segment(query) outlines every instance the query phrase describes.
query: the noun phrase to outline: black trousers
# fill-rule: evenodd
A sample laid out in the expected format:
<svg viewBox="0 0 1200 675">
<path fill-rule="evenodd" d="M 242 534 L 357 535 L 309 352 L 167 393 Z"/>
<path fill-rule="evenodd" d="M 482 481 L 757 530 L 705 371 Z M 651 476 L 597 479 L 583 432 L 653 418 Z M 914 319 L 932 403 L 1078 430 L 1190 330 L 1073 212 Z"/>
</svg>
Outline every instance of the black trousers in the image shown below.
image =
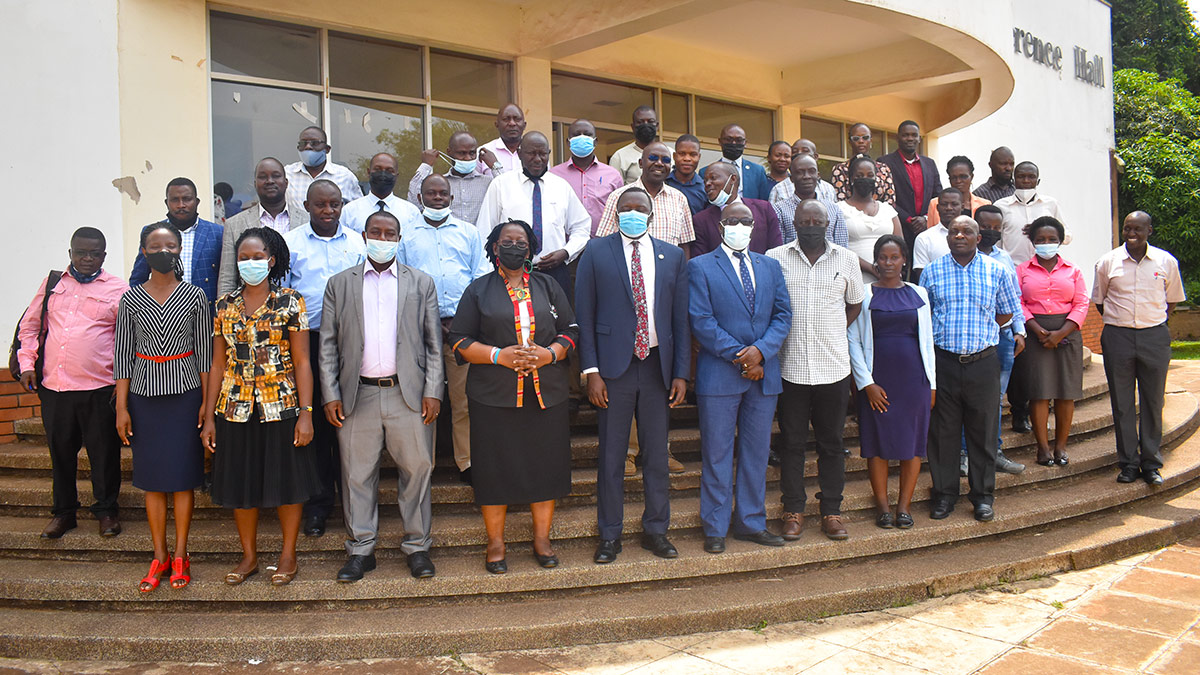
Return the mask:
<svg viewBox="0 0 1200 675">
<path fill-rule="evenodd" d="M 810 421 L 816 443 L 820 512 L 822 516 L 840 514 L 845 480 L 845 461 L 843 441 L 850 381 L 849 377 L 837 382 L 820 385 L 799 385 L 784 380 L 777 410 L 779 423 L 785 441 L 780 452 L 782 503 L 786 512 L 803 513 L 807 499 L 805 484 L 805 457 Z"/>
<path fill-rule="evenodd" d="M 1014 362 L 1006 392 L 1010 407 L 1010 412 L 1014 419 L 1020 417 L 1028 417 L 1030 413 L 1030 404 L 1027 385 L 1028 373 L 1028 363 L 1025 359 L 1025 352 L 1014 357 Z"/>
<path fill-rule="evenodd" d="M 323 409 L 324 402 L 321 395 L 320 369 L 316 364 L 320 337 L 318 331 L 310 331 L 310 360 L 313 378 L 313 412 L 312 416 L 314 435 L 311 443 L 315 451 L 317 463 L 317 471 L 321 484 L 321 492 L 309 499 L 303 510 L 304 517 L 313 517 L 328 518 L 332 511 L 340 485 L 340 452 L 335 428 L 327 421 Z"/>
<path fill-rule="evenodd" d="M 121 479 L 120 468 L 120 440 L 116 432 L 115 413 L 112 403 L 114 387 L 109 386 L 94 390 L 57 392 L 43 387 L 38 391 L 42 409 L 42 417 L 51 459 L 53 481 L 52 516 L 73 516 L 79 507 L 77 488 L 78 455 L 82 446 L 86 448 L 89 460 L 94 503 L 90 511 L 97 516 L 116 516 Z"/>
<path fill-rule="evenodd" d="M 1108 381 L 1110 402 L 1114 420 L 1119 466 L 1145 471 L 1162 469 L 1163 463 L 1161 451 L 1162 430 L 1162 411 L 1164 406 L 1166 377 L 1171 353 L 1169 329 L 1165 323 L 1151 328 L 1137 329 L 1105 325 L 1101 337 L 1105 375 Z M 1135 385 L 1141 410 L 1135 410 Z"/>
<path fill-rule="evenodd" d="M 956 500 L 960 492 L 959 459 L 965 433 L 969 472 L 969 499 L 975 505 L 990 505 L 994 502 L 995 470 L 998 441 L 996 432 L 999 413 L 1000 362 L 996 349 L 992 348 L 990 353 L 972 362 L 962 364 L 958 354 L 936 349 L 937 396 L 931 419 L 928 463 L 933 485 L 932 497 Z"/>
</svg>

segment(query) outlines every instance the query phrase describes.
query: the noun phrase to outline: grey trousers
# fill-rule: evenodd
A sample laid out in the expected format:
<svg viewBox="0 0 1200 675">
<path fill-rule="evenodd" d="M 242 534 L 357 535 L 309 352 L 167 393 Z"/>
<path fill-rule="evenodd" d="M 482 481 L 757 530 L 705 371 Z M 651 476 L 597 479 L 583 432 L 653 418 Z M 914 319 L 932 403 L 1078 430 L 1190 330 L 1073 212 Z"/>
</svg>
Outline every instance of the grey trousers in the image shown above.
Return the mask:
<svg viewBox="0 0 1200 675">
<path fill-rule="evenodd" d="M 383 388 L 361 384 L 354 409 L 337 432 L 341 451 L 341 469 L 343 510 L 347 533 L 346 549 L 349 555 L 366 555 L 372 553 L 377 543 L 379 470 L 385 448 L 398 467 L 398 502 L 404 530 L 401 548 L 405 554 L 429 550 L 431 543 L 431 474 L 433 466 L 433 425 L 423 425 L 421 412 L 414 412 L 406 405 L 399 387 Z"/>
<path fill-rule="evenodd" d="M 1163 464 L 1161 451 L 1162 429 L 1162 411 L 1164 406 L 1166 377 L 1171 354 L 1169 329 L 1165 323 L 1151 328 L 1137 329 L 1105 325 L 1101 337 L 1102 354 L 1114 422 L 1119 467 L 1145 471 L 1162 469 Z M 1135 384 L 1139 399 L 1140 411 L 1135 411 Z"/>
</svg>

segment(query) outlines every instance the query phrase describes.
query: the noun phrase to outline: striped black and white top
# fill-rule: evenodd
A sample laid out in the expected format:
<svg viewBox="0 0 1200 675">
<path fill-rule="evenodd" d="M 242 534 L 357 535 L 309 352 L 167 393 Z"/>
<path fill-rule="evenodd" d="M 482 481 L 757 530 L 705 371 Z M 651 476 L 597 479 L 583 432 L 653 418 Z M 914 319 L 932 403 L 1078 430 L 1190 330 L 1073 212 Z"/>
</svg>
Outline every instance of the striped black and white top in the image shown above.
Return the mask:
<svg viewBox="0 0 1200 675">
<path fill-rule="evenodd" d="M 120 299 L 115 334 L 114 379 L 130 379 L 130 392 L 142 396 L 155 396 L 179 394 L 200 387 L 202 373 L 208 373 L 212 359 L 212 324 L 207 297 L 201 288 L 181 281 L 162 306 L 140 285 L 131 287 Z M 193 354 L 184 358 L 158 362 L 138 356 L 165 357 L 189 353 Z"/>
</svg>

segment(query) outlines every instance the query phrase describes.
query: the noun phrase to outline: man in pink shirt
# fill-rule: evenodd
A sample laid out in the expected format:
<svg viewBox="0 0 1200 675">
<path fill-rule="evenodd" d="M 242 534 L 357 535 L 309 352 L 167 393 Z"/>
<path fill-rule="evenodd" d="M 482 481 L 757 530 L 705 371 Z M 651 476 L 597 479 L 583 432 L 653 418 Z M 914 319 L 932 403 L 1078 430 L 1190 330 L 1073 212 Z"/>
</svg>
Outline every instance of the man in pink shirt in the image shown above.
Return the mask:
<svg viewBox="0 0 1200 675">
<path fill-rule="evenodd" d="M 594 152 L 596 136 L 595 126 L 587 119 L 578 119 L 570 125 L 567 136 L 571 155 L 571 159 L 551 168 L 550 172 L 566 180 L 583 203 L 591 218 L 591 236 L 595 237 L 607 199 L 614 190 L 623 186 L 624 182 L 618 170 L 598 160 Z"/>
<path fill-rule="evenodd" d="M 41 284 L 19 324 L 19 348 L 20 382 L 25 389 L 38 392 L 51 460 L 53 480 L 52 519 L 40 536 L 55 540 L 76 526 L 76 512 L 80 506 L 76 486 L 77 460 L 81 445 L 86 447 L 89 459 L 94 502 L 90 510 L 98 519 L 101 536 L 116 536 L 121 530 L 116 510 L 120 483 L 120 441 L 116 432 L 115 412 L 111 404 L 114 390 L 113 357 L 118 302 L 129 284 L 101 269 L 106 255 L 106 237 L 96 228 L 82 227 L 72 235 L 69 252 L 71 263 L 66 273 L 54 273 Z M 45 287 L 61 274 L 48 294 Z M 44 336 L 44 346 L 39 350 L 40 337 Z"/>
</svg>

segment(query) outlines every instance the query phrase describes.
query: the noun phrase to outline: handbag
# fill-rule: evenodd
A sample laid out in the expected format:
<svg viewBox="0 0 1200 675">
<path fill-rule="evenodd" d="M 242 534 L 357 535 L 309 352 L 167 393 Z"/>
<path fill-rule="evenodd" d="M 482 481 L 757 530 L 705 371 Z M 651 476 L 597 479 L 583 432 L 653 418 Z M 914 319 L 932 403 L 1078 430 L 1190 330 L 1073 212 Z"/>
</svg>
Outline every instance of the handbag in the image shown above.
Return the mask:
<svg viewBox="0 0 1200 675">
<path fill-rule="evenodd" d="M 51 270 L 48 275 L 41 304 L 37 350 L 37 355 L 34 367 L 35 383 L 40 384 L 44 359 L 44 352 L 45 342 L 48 330 L 46 323 L 48 298 L 62 277 L 63 271 Z M 14 380 L 19 381 L 21 373 L 18 355 L 21 346 L 19 338 L 20 325 L 26 316 L 24 312 L 17 324 L 10 349 L 9 366 L 10 373 Z"/>
</svg>

